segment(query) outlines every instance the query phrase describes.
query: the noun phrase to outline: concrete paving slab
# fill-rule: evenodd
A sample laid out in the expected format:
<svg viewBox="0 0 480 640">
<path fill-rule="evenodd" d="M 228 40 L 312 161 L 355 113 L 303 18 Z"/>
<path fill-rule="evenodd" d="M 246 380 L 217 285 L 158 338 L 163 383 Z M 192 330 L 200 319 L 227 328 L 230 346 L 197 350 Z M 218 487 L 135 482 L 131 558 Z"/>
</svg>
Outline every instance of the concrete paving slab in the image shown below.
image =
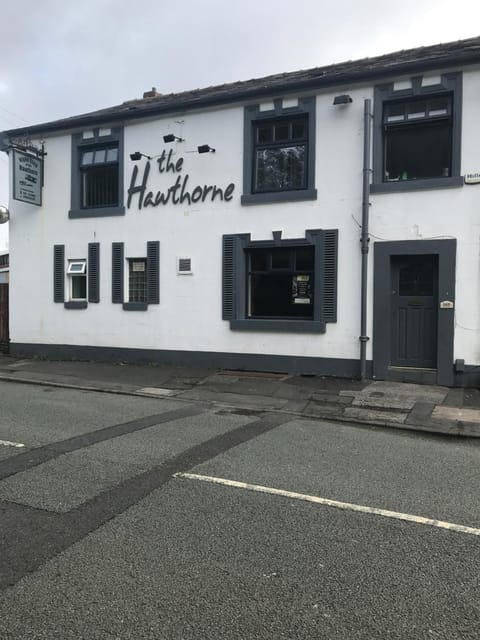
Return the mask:
<svg viewBox="0 0 480 640">
<path fill-rule="evenodd" d="M 344 409 L 343 415 L 351 419 L 384 425 L 385 424 L 403 424 L 408 416 L 408 413 L 398 412 L 390 412 L 372 409 L 367 407 L 363 408 L 359 407 L 348 407 Z"/>
<path fill-rule="evenodd" d="M 453 407 L 441 406 L 436 406 L 432 413 L 432 419 L 436 418 L 446 420 L 451 420 L 459 422 L 466 422 L 480 425 L 480 409 L 462 409 Z"/>
<path fill-rule="evenodd" d="M 210 412 L 192 417 L 176 420 L 103 442 L 64 455 L 26 471 L 7 478 L 0 482 L 0 499 L 60 513 L 67 512 L 92 498 L 99 493 L 146 470 L 151 469 L 177 454 L 196 444 L 250 422 L 254 419 L 246 416 L 230 415 L 219 416 Z"/>
<path fill-rule="evenodd" d="M 193 389 L 182 393 L 177 396 L 179 398 L 192 399 L 207 402 L 214 402 L 230 406 L 247 408 L 261 411 L 278 410 L 283 408 L 286 404 L 288 400 L 269 397 L 224 392 L 207 389 L 203 387 L 197 387 Z"/>
<path fill-rule="evenodd" d="M 145 387 L 137 390 L 137 394 L 138 393 L 155 396 L 164 397 L 171 397 L 177 395 L 178 392 L 171 389 L 151 387 Z"/>
</svg>

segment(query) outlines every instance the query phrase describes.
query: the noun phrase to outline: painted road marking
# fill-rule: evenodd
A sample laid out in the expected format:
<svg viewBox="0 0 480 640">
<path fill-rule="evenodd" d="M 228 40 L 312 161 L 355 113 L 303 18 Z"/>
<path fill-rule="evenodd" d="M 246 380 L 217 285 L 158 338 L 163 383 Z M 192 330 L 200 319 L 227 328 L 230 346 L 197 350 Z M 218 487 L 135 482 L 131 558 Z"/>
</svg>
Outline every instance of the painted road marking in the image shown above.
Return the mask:
<svg viewBox="0 0 480 640">
<path fill-rule="evenodd" d="M 253 484 L 230 480 L 222 478 L 188 473 L 177 473 L 173 477 L 201 481 L 236 488 L 299 500 L 336 508 L 375 515 L 439 528 L 461 533 L 480 536 L 480 529 L 444 521 L 398 512 L 361 505 L 333 500 L 316 496 L 304 494 Z"/>
<path fill-rule="evenodd" d="M 25 447 L 25 445 L 21 443 L 12 442 L 8 441 L 0 440 L 0 446 L 12 447 L 17 448 L 21 448 Z"/>
</svg>

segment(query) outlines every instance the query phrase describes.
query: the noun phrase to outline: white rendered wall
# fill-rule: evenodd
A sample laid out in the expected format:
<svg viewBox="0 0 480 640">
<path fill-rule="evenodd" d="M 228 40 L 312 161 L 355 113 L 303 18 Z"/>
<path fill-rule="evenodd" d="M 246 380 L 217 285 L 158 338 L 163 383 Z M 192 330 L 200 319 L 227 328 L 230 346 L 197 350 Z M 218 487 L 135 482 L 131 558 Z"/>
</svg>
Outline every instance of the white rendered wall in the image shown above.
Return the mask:
<svg viewBox="0 0 480 640">
<path fill-rule="evenodd" d="M 129 184 L 133 163 L 128 156 L 137 150 L 152 156 L 173 148 L 177 158 L 184 157 L 183 175 L 188 173 L 190 187 L 212 183 L 224 188 L 232 181 L 236 187 L 231 202 L 204 202 L 187 206 L 168 204 L 138 210 L 137 197 L 124 217 L 100 218 L 70 220 L 71 139 L 69 135 L 46 138 L 45 183 L 42 208 L 11 201 L 10 243 L 11 261 L 11 342 L 269 354 L 358 359 L 359 350 L 360 298 L 360 231 L 362 186 L 363 132 L 363 100 L 373 97 L 373 88 L 345 88 L 354 100 L 348 107 L 333 107 L 333 96 L 343 90 L 316 95 L 316 201 L 248 206 L 240 206 L 243 181 L 243 107 L 234 107 L 137 123 L 125 127 L 125 191 Z M 251 233 L 253 239 L 272 239 L 272 231 L 283 230 L 282 238 L 303 238 L 306 229 L 331 228 L 339 229 L 338 321 L 321 334 L 233 331 L 221 317 L 221 260 L 222 234 Z M 420 192 L 371 195 L 371 239 L 393 240 L 457 237 L 457 323 L 455 342 L 455 356 L 471 363 L 480 362 L 479 323 L 479 225 L 480 185 Z M 111 242 L 125 242 L 125 257 L 144 257 L 148 240 L 160 240 L 160 305 L 150 305 L 146 312 L 126 312 L 121 305 L 111 303 Z M 67 310 L 60 304 L 53 304 L 53 244 L 65 244 L 66 259 L 87 258 L 87 242 L 100 242 L 101 253 L 100 304 L 89 304 L 87 310 Z M 463 81 L 462 173 L 480 169 L 477 150 L 480 129 L 476 115 L 480 97 L 480 74 L 466 72 Z M 148 186 L 153 191 L 165 191 L 175 182 L 175 174 L 159 174 L 153 161 Z M 193 276 L 176 275 L 176 257 L 192 258 Z M 373 246 L 369 258 L 369 332 L 372 336 Z M 164 145 L 163 134 L 171 132 L 186 139 L 183 143 Z M 186 153 L 205 143 L 217 148 L 215 154 Z M 141 176 L 145 161 L 138 162 Z M 371 358 L 371 341 L 366 356 Z"/>
</svg>

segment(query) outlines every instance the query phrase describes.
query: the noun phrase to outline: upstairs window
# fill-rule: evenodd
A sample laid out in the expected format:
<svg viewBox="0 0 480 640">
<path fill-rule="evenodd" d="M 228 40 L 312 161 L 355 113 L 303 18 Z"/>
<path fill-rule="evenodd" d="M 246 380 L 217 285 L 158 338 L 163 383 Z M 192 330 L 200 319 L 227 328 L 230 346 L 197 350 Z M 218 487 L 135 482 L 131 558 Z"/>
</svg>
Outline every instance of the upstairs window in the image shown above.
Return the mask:
<svg viewBox="0 0 480 640">
<path fill-rule="evenodd" d="M 262 121 L 254 124 L 254 174 L 253 179 L 254 193 L 284 191 L 288 190 L 305 189 L 307 185 L 308 139 L 308 118 L 305 116 L 293 118 L 284 118 L 267 122 Z"/>
<path fill-rule="evenodd" d="M 81 209 L 89 208 L 117 206 L 119 199 L 118 187 L 119 181 L 119 161 L 118 144 L 106 147 L 94 148 L 82 150 L 81 155 L 80 167 L 81 173 Z"/>
<path fill-rule="evenodd" d="M 279 98 L 261 105 L 251 105 L 245 108 L 244 117 L 244 165 L 242 205 L 250 205 L 308 200 L 314 200 L 318 197 L 315 185 L 315 145 L 316 111 L 315 96 L 294 98 Z"/>
<path fill-rule="evenodd" d="M 124 195 L 124 159 L 123 128 L 97 128 L 72 135 L 72 147 L 71 208 L 69 212 L 69 218 L 83 218 L 125 215 L 125 209 L 123 201 Z"/>
<path fill-rule="evenodd" d="M 373 173 L 370 193 L 385 193 L 429 189 L 461 187 L 464 182 L 461 173 L 462 79 L 462 74 L 457 71 L 436 76 L 416 76 L 401 82 L 376 85 L 374 92 L 373 123 Z"/>
<path fill-rule="evenodd" d="M 452 96 L 446 95 L 427 99 L 418 99 L 384 104 L 383 115 L 384 141 L 384 182 L 404 180 L 411 180 L 447 177 L 452 176 Z"/>
</svg>

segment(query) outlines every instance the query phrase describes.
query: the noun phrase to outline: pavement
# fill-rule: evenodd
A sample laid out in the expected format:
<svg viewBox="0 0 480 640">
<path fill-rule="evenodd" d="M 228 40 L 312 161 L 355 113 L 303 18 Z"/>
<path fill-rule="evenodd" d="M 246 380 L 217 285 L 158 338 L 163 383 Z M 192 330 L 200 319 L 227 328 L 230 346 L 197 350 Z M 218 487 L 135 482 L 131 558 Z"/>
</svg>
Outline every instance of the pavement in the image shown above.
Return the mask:
<svg viewBox="0 0 480 640">
<path fill-rule="evenodd" d="M 392 382 L 309 376 L 182 367 L 154 364 L 140 365 L 114 363 L 20 359 L 0 354 L 0 381 L 40 385 L 144 397 L 171 399 L 189 403 L 206 403 L 215 407 L 235 408 L 246 416 L 268 411 L 306 418 L 321 418 L 340 422 L 423 431 L 453 436 L 480 437 L 480 390 Z"/>
</svg>

